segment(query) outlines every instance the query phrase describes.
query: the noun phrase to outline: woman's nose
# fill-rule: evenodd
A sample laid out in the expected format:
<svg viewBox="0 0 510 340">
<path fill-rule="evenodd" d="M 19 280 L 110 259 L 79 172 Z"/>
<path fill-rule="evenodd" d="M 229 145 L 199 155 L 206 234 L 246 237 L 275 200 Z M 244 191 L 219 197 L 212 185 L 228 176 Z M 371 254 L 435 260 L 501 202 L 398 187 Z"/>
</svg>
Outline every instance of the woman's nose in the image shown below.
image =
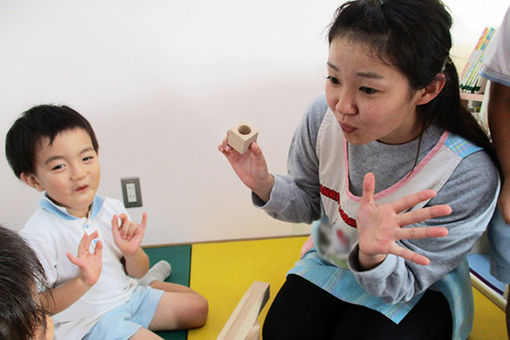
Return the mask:
<svg viewBox="0 0 510 340">
<path fill-rule="evenodd" d="M 336 105 L 335 108 L 336 113 L 342 115 L 352 115 L 357 113 L 357 108 L 354 96 L 351 92 L 351 91 L 344 90 L 339 92 Z"/>
</svg>

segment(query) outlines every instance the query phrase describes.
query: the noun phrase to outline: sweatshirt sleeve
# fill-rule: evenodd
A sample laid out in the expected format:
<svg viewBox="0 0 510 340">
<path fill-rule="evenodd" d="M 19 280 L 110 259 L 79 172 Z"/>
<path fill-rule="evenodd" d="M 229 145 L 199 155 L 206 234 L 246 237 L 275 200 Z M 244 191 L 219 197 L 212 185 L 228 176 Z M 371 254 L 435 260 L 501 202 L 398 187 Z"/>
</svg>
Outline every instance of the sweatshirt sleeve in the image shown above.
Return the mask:
<svg viewBox="0 0 510 340">
<path fill-rule="evenodd" d="M 289 151 L 287 164 L 288 170 L 288 175 L 274 175 L 274 182 L 269 201 L 265 203 L 252 192 L 253 204 L 261 208 L 271 216 L 284 221 L 310 223 L 320 217 L 319 175 L 319 162 L 316 151 L 317 134 L 325 114 L 328 109 L 324 93 L 313 100 L 306 113 L 295 131 Z"/>
<path fill-rule="evenodd" d="M 351 253 L 349 259 L 349 266 L 362 286 L 372 295 L 380 297 L 390 303 L 408 301 L 418 294 L 428 289 L 436 282 L 458 266 L 486 229 L 495 207 L 499 189 L 499 177 L 497 169 L 485 152 L 477 152 L 463 159 L 440 191 L 427 205 L 448 204 L 452 207 L 452 214 L 428 220 L 409 227 L 424 226 L 445 226 L 449 232 L 446 237 L 415 240 L 400 240 L 399 245 L 430 258 L 430 264 L 426 266 L 419 265 L 390 254 L 381 264 L 367 271 L 360 271 L 357 259 L 358 245 Z"/>
</svg>

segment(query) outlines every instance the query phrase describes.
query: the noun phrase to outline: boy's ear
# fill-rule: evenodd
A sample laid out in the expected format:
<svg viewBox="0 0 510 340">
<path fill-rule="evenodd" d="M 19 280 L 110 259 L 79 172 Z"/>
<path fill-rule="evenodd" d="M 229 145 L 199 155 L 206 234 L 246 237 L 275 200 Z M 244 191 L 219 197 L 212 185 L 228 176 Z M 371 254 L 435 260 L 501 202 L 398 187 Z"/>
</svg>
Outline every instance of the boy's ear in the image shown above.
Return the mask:
<svg viewBox="0 0 510 340">
<path fill-rule="evenodd" d="M 20 175 L 20 179 L 25 183 L 31 187 L 39 191 L 44 191 L 44 188 L 42 187 L 34 174 L 30 174 L 22 173 Z"/>
<path fill-rule="evenodd" d="M 439 73 L 425 88 L 421 90 L 422 92 L 418 99 L 416 103 L 418 105 L 422 105 L 427 103 L 437 97 L 444 87 L 446 82 L 446 77 L 444 73 Z"/>
</svg>

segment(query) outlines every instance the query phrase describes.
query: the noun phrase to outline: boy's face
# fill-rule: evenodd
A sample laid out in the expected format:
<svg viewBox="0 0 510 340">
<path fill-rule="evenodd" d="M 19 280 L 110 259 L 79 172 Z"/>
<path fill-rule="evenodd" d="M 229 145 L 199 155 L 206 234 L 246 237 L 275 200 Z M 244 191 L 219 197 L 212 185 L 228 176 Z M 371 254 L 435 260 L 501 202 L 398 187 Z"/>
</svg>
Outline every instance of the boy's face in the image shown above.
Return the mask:
<svg viewBox="0 0 510 340">
<path fill-rule="evenodd" d="M 70 130 L 65 130 L 56 135 L 51 145 L 48 138 L 43 138 L 36 149 L 35 174 L 21 174 L 21 179 L 29 185 L 40 191 L 44 191 L 57 204 L 66 208 L 69 214 L 79 218 L 87 216 L 89 208 L 93 201 L 100 179 L 100 168 L 98 160 L 98 155 L 94 149 L 89 135 L 84 129 L 77 128 Z"/>
</svg>

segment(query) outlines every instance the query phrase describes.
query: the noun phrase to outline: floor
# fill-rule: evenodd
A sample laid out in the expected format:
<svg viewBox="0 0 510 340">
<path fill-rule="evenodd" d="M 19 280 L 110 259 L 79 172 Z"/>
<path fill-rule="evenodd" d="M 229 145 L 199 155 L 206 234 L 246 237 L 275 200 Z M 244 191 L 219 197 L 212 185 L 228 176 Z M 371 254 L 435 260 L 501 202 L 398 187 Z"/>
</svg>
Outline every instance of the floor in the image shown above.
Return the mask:
<svg viewBox="0 0 510 340">
<path fill-rule="evenodd" d="M 209 302 L 209 317 L 205 326 L 197 330 L 157 333 L 165 339 L 179 340 L 183 339 L 196 340 L 215 339 L 240 299 L 253 281 L 262 281 L 271 283 L 270 299 L 260 314 L 258 322 L 262 323 L 272 300 L 283 283 L 286 271 L 291 268 L 299 256 L 300 249 L 307 237 L 289 237 L 283 238 L 241 241 L 203 243 L 188 245 L 146 248 L 152 264 L 164 258 L 172 264 L 172 273 L 168 281 L 189 285 L 206 297 Z M 475 305 L 474 327 L 469 340 L 506 339 L 506 330 L 504 324 L 504 312 L 477 290 L 473 289 Z"/>
</svg>

